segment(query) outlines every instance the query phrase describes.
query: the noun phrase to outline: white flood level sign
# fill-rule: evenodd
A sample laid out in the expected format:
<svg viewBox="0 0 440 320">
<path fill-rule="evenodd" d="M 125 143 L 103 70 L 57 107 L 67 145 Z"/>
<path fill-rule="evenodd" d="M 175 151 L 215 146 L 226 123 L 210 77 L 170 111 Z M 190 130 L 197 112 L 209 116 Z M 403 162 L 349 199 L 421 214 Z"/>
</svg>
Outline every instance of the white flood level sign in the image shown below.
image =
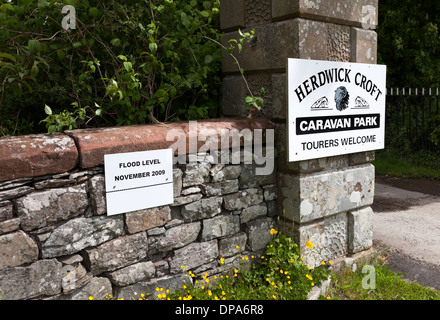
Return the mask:
<svg viewBox="0 0 440 320">
<path fill-rule="evenodd" d="M 288 77 L 287 81 L 288 99 L 288 131 L 287 140 L 289 158 L 291 162 L 375 150 L 385 148 L 385 110 L 386 88 L 386 66 L 347 62 L 340 62 L 298 59 L 288 59 Z"/>
<path fill-rule="evenodd" d="M 156 150 L 104 155 L 105 185 L 106 193 L 107 215 L 113 215 L 150 208 L 173 203 L 174 199 L 173 190 L 173 170 L 172 149 Z"/>
</svg>

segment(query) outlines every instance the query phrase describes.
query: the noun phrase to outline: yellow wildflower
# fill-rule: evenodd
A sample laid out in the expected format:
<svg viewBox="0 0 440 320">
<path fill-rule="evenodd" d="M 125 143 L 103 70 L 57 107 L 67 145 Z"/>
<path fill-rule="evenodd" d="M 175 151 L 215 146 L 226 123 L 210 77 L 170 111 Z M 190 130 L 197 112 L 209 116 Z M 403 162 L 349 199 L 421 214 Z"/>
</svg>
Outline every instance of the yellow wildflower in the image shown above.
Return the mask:
<svg viewBox="0 0 440 320">
<path fill-rule="evenodd" d="M 220 258 L 220 264 L 224 264 L 225 259 L 224 258 Z"/>
<path fill-rule="evenodd" d="M 211 290 L 208 290 L 208 295 L 211 296 L 212 296 L 212 294 Z"/>
<path fill-rule="evenodd" d="M 330 263 L 328 264 L 332 264 L 332 261 L 331 260 L 327 261 Z"/>
<path fill-rule="evenodd" d="M 327 299 L 330 300 L 332 298 L 329 296 L 327 296 Z"/>
<path fill-rule="evenodd" d="M 310 249 L 311 249 L 316 246 L 309 241 L 306 242 L 306 247 Z"/>
<path fill-rule="evenodd" d="M 323 265 L 325 265 L 325 262 L 323 261 L 320 263 Z"/>
<path fill-rule="evenodd" d="M 278 233 L 278 231 L 276 231 L 276 230 L 272 228 L 270 231 L 270 234 L 274 235 Z"/>
<path fill-rule="evenodd" d="M 89 296 L 89 300 L 93 300 L 95 299 L 91 296 Z"/>
<path fill-rule="evenodd" d="M 307 273 L 306 277 L 310 280 L 313 280 L 313 278 L 309 275 Z"/>
</svg>

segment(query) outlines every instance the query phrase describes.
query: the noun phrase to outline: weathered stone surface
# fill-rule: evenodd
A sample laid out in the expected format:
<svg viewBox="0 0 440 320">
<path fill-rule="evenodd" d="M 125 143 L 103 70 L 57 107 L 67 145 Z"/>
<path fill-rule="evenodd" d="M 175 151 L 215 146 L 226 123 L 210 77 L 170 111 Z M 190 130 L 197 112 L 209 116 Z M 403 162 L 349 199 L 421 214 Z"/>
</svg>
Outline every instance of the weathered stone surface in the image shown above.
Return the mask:
<svg viewBox="0 0 440 320">
<path fill-rule="evenodd" d="M 166 230 L 165 234 L 159 237 L 154 243 L 150 243 L 149 249 L 149 253 L 154 254 L 160 252 L 165 252 L 174 249 L 182 247 L 196 240 L 201 229 L 201 222 L 195 222 L 193 223 L 183 224 Z"/>
<path fill-rule="evenodd" d="M 77 182 L 76 181 L 75 179 L 47 179 L 49 180 L 45 180 L 37 182 L 34 185 L 35 189 L 40 190 L 45 189 L 62 187 L 69 184 L 73 184 Z"/>
<path fill-rule="evenodd" d="M 271 0 L 245 0 L 245 9 L 246 27 L 252 27 L 257 25 L 268 24 L 271 20 Z"/>
<path fill-rule="evenodd" d="M 198 193 L 194 194 L 192 194 L 185 196 L 175 197 L 174 200 L 173 204 L 169 205 L 172 206 L 179 206 L 194 202 L 195 201 L 199 200 L 203 197 L 202 194 Z"/>
<path fill-rule="evenodd" d="M 75 253 L 87 247 L 99 245 L 124 233 L 124 224 L 122 216 L 113 216 L 111 217 L 103 217 L 77 218 L 69 221 L 59 227 L 52 232 L 47 240 L 42 245 L 42 255 L 46 258 L 67 255 Z"/>
<path fill-rule="evenodd" d="M 235 180 L 225 180 L 217 182 L 209 183 L 208 183 L 201 185 L 202 191 L 207 197 L 218 195 L 228 194 L 236 192 L 239 190 L 239 184 L 238 179 L 233 179 Z"/>
<path fill-rule="evenodd" d="M 30 263 L 36 261 L 39 253 L 37 244 L 28 236 L 22 231 L 17 231 L 17 232 L 4 235 L 0 237 L 0 270 L 10 267 L 18 266 L 26 263 Z"/>
<path fill-rule="evenodd" d="M 212 182 L 216 182 L 220 181 L 237 179 L 240 175 L 242 168 L 240 165 L 228 165 L 226 166 L 225 166 L 220 170 L 212 175 Z"/>
<path fill-rule="evenodd" d="M 306 265 L 315 266 L 320 265 L 322 261 L 334 260 L 335 259 L 347 255 L 347 232 L 348 226 L 346 213 L 342 211 L 342 213 L 328 217 L 327 217 L 322 221 L 304 226 L 295 227 L 295 238 Z M 311 249 L 306 247 L 306 242 L 309 241 L 316 246 Z"/>
<path fill-rule="evenodd" d="M 209 175 L 211 164 L 207 162 L 205 162 L 197 163 L 199 162 L 192 164 L 187 164 L 184 173 L 182 180 L 182 186 L 185 187 L 193 186 L 202 184 Z"/>
<path fill-rule="evenodd" d="M 186 246 L 175 251 L 175 255 L 170 261 L 170 272 L 175 273 L 181 272 L 181 265 L 185 266 L 185 270 L 189 270 L 202 265 L 211 261 L 217 258 L 219 253 L 217 240 L 213 240 L 205 242 L 197 243 L 192 243 Z"/>
<path fill-rule="evenodd" d="M 267 217 L 253 220 L 246 223 L 246 232 L 248 235 L 248 240 L 247 242 L 250 247 L 252 251 L 256 251 L 265 248 L 268 243 L 270 242 L 271 238 L 270 230 L 275 226 L 275 221 L 271 218 Z"/>
<path fill-rule="evenodd" d="M 187 195 L 199 193 L 201 192 L 201 188 L 197 186 L 198 187 L 190 187 L 182 190 L 181 195 L 185 196 Z"/>
<path fill-rule="evenodd" d="M 182 189 L 182 178 L 183 174 L 182 170 L 178 168 L 174 168 L 173 171 L 173 189 L 174 197 L 176 197 L 180 196 Z"/>
<path fill-rule="evenodd" d="M 241 220 L 241 223 L 245 223 L 256 218 L 267 215 L 267 207 L 265 202 L 259 204 L 251 206 L 248 207 L 243 209 L 240 216 Z"/>
<path fill-rule="evenodd" d="M 74 139 L 78 147 L 80 164 L 80 168 L 90 168 L 104 165 L 104 154 L 131 152 L 142 150 L 148 150 L 165 149 L 171 147 L 176 154 L 187 154 L 187 148 L 190 144 L 191 139 L 195 140 L 196 153 L 201 148 L 205 146 L 206 140 L 215 135 L 219 143 L 216 149 L 220 149 L 220 145 L 221 137 L 225 130 L 229 130 L 236 129 L 240 131 L 245 128 L 252 130 L 272 127 L 270 121 L 264 118 L 245 119 L 247 118 L 237 119 L 220 118 L 216 119 L 202 120 L 197 121 L 194 131 L 198 132 L 191 132 L 193 124 L 189 121 L 170 123 L 165 126 L 158 126 L 153 124 L 147 125 L 137 125 L 120 127 L 104 128 L 83 129 L 67 131 L 65 132 Z"/>
<path fill-rule="evenodd" d="M 206 241 L 211 240 L 215 238 L 218 238 L 231 235 L 239 232 L 240 228 L 240 218 L 235 215 L 220 215 L 222 216 L 217 216 L 211 219 L 203 220 L 203 229 L 201 239 L 202 241 Z"/>
<path fill-rule="evenodd" d="M 145 295 L 150 299 L 157 299 L 157 295 L 165 293 L 167 289 L 171 292 L 170 293 L 176 290 L 181 289 L 183 284 L 191 284 L 192 280 L 190 276 L 185 273 L 181 274 L 171 275 L 166 275 L 159 278 L 155 278 L 150 280 L 146 282 L 139 282 L 133 285 L 127 286 L 121 289 L 117 295 L 118 300 L 122 298 L 126 300 L 139 299 L 143 293 Z M 162 288 L 163 291 L 156 292 L 156 288 Z"/>
<path fill-rule="evenodd" d="M 239 210 L 263 202 L 263 190 L 260 188 L 252 188 L 248 189 L 242 190 L 236 193 L 224 196 L 224 208 L 228 210 Z"/>
<path fill-rule="evenodd" d="M 52 135 L 42 134 L 37 135 L 31 135 L 0 138 L 0 181 L 4 181 L 27 177 L 34 177 L 54 173 L 58 173 L 72 170 L 76 165 L 78 161 L 78 153 L 73 139 L 63 134 L 56 134 Z"/>
<path fill-rule="evenodd" d="M 107 242 L 95 248 L 85 249 L 85 263 L 89 270 L 95 275 L 99 274 L 106 271 L 112 271 L 129 265 L 139 261 L 146 257 L 148 248 L 147 237 L 145 231 L 137 234 L 117 238 Z"/>
<path fill-rule="evenodd" d="M 287 100 L 286 102 L 287 92 L 286 73 L 273 73 L 272 76 L 272 86 L 273 90 L 272 101 L 272 109 L 265 111 L 267 115 L 270 119 L 274 119 L 285 120 L 287 117 Z"/>
<path fill-rule="evenodd" d="M 160 207 L 150 208 L 128 213 L 125 214 L 125 220 L 127 228 L 128 233 L 133 234 L 141 231 L 145 231 L 153 228 L 165 225 L 167 222 L 171 220 L 171 211 L 169 206 L 162 206 Z"/>
<path fill-rule="evenodd" d="M 105 180 L 104 175 L 100 174 L 92 177 L 88 182 L 89 192 L 91 196 L 90 197 L 91 201 L 90 201 L 93 211 L 94 215 L 102 215 L 106 214 L 106 199 L 105 184 Z"/>
<path fill-rule="evenodd" d="M 376 32 L 373 30 L 368 30 L 357 28 L 351 28 L 351 43 L 352 49 L 351 56 L 351 60 L 358 63 L 362 63 L 377 64 L 377 42 L 378 41 Z"/>
<path fill-rule="evenodd" d="M 147 235 L 150 236 L 156 236 L 164 234 L 166 231 L 165 227 L 157 227 L 155 228 L 154 228 L 147 230 Z"/>
<path fill-rule="evenodd" d="M 109 273 L 109 278 L 111 282 L 115 285 L 120 286 L 127 286 L 133 284 L 137 282 L 144 281 L 154 276 L 155 274 L 155 267 L 152 261 L 148 261 L 146 262 L 142 262 L 131 265 L 120 269 L 113 272 Z"/>
<path fill-rule="evenodd" d="M 302 223 L 333 214 L 371 205 L 374 197 L 374 166 L 370 164 L 355 166 L 343 170 L 333 171 L 329 171 L 307 175 L 293 175 L 280 173 L 278 185 L 280 192 L 278 196 L 281 205 L 285 212 L 285 217 L 296 222 Z"/>
<path fill-rule="evenodd" d="M 13 207 L 10 201 L 3 201 L 5 202 L 0 202 L 0 221 L 8 220 L 13 218 Z"/>
<path fill-rule="evenodd" d="M 0 221 L 0 235 L 14 231 L 19 229 L 20 225 L 20 220 L 19 218 L 15 218 L 13 219 L 2 221 Z"/>
<path fill-rule="evenodd" d="M 348 212 L 348 249 L 349 253 L 355 253 L 369 249 L 373 243 L 373 211 L 370 206 L 362 209 Z"/>
<path fill-rule="evenodd" d="M 90 273 L 87 277 L 87 271 L 84 266 L 80 263 L 76 263 L 72 265 L 63 265 L 62 271 L 62 287 L 64 294 L 78 288 L 85 284 L 83 283 L 88 280 L 92 277 Z"/>
<path fill-rule="evenodd" d="M 60 295 L 53 298 L 53 300 L 89 300 L 89 297 L 93 297 L 94 300 L 106 300 L 106 296 L 109 294 L 112 295 L 112 286 L 110 281 L 108 278 L 100 277 L 92 277 L 84 286 L 67 294 Z"/>
<path fill-rule="evenodd" d="M 267 201 L 275 200 L 277 197 L 277 189 L 276 185 L 266 185 L 268 186 L 263 186 L 264 192 L 263 191 L 264 196 L 264 200 Z"/>
<path fill-rule="evenodd" d="M 25 231 L 27 231 L 43 227 L 83 214 L 89 205 L 85 184 L 64 188 L 46 190 L 29 194 L 15 200 L 17 209 L 17 213 L 21 220 L 21 225 Z"/>
<path fill-rule="evenodd" d="M 258 42 L 253 48 L 246 41 L 243 45 L 243 49 L 242 54 L 236 56 L 242 68 L 247 71 L 255 71 L 276 70 L 285 71 L 287 66 L 287 58 L 298 58 L 299 28 L 298 19 L 294 19 L 270 24 L 255 26 L 255 33 L 258 38 Z M 238 73 L 239 71 L 232 58 L 224 54 L 222 68 L 224 73 Z M 238 32 L 231 32 L 225 34 L 221 42 L 226 45 L 230 39 L 236 39 L 240 38 Z"/>
<path fill-rule="evenodd" d="M 240 184 L 240 188 L 253 188 L 269 184 L 274 184 L 276 181 L 276 171 L 274 170 L 271 174 L 265 175 L 257 175 L 256 172 L 257 164 L 244 164 L 239 180 Z"/>
<path fill-rule="evenodd" d="M 183 206 L 181 210 L 181 214 L 185 221 L 193 221 L 212 217 L 220 213 L 221 211 L 222 198 L 214 196 L 214 197 L 205 198 L 189 204 Z"/>
<path fill-rule="evenodd" d="M 247 234 L 244 232 L 240 232 L 230 237 L 219 240 L 219 253 L 220 257 L 229 257 L 237 254 L 245 250 L 245 246 L 247 241 Z"/>
<path fill-rule="evenodd" d="M 243 28 L 245 27 L 245 0 L 223 0 L 220 4 L 220 29 L 225 30 Z"/>
<path fill-rule="evenodd" d="M 8 300 L 20 300 L 38 297 L 45 295 L 47 296 L 59 294 L 61 291 L 61 279 L 62 275 L 61 270 L 62 264 L 55 259 L 51 259 L 49 260 L 40 260 L 35 262 L 29 266 L 25 267 L 18 267 L 5 269 L 0 271 L 0 287 L 3 293 L 4 298 Z"/>
<path fill-rule="evenodd" d="M 362 23 L 365 22 L 363 18 L 368 14 L 364 11 L 364 7 L 371 6 L 376 9 L 373 22 L 368 21 L 368 23 L 375 27 L 378 21 L 378 14 L 377 10 L 378 6 L 378 0 L 339 1 L 327 0 L 272 0 L 272 19 L 277 20 L 285 19 L 294 16 L 298 16 L 313 19 L 332 22 L 340 24 L 346 24 L 361 27 Z"/>
<path fill-rule="evenodd" d="M 0 201 L 8 200 L 11 199 L 19 197 L 34 191 L 34 188 L 27 186 L 23 186 L 3 191 L 0 192 Z"/>
<path fill-rule="evenodd" d="M 350 166 L 361 165 L 361 164 L 370 163 L 375 160 L 375 151 L 366 151 L 368 152 L 363 152 L 351 154 L 349 156 L 349 162 Z"/>
</svg>

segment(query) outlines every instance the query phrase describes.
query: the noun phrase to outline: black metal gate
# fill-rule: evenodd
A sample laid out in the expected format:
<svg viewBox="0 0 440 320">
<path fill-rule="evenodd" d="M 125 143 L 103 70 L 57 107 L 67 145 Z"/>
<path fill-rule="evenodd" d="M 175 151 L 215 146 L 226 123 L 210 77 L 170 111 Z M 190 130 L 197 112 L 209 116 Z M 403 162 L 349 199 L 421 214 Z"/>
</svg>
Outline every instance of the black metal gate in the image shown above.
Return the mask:
<svg viewBox="0 0 440 320">
<path fill-rule="evenodd" d="M 433 151 L 439 151 L 439 147 L 433 142 L 432 132 L 440 125 L 439 104 L 439 88 L 420 89 L 406 88 L 391 88 L 387 89 L 386 110 L 386 140 L 387 146 L 403 148 L 408 148 L 412 151 L 418 151 L 422 150 Z"/>
</svg>

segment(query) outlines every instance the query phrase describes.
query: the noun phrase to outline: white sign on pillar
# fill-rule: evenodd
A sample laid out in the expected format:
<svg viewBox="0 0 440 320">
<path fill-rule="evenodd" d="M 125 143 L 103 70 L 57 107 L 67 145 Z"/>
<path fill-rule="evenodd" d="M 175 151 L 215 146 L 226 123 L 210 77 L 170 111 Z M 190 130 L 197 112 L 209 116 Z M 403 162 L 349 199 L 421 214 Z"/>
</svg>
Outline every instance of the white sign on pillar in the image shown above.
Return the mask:
<svg viewBox="0 0 440 320">
<path fill-rule="evenodd" d="M 288 96 L 288 153 L 290 162 L 382 149 L 385 147 L 385 110 L 386 88 L 386 66 L 347 62 L 341 62 L 295 59 L 288 59 L 288 78 L 287 82 Z"/>
<path fill-rule="evenodd" d="M 112 215 L 165 205 L 173 203 L 174 199 L 173 190 L 173 170 L 172 149 L 157 150 L 104 155 L 105 180 L 107 211 L 107 215 Z"/>
</svg>

